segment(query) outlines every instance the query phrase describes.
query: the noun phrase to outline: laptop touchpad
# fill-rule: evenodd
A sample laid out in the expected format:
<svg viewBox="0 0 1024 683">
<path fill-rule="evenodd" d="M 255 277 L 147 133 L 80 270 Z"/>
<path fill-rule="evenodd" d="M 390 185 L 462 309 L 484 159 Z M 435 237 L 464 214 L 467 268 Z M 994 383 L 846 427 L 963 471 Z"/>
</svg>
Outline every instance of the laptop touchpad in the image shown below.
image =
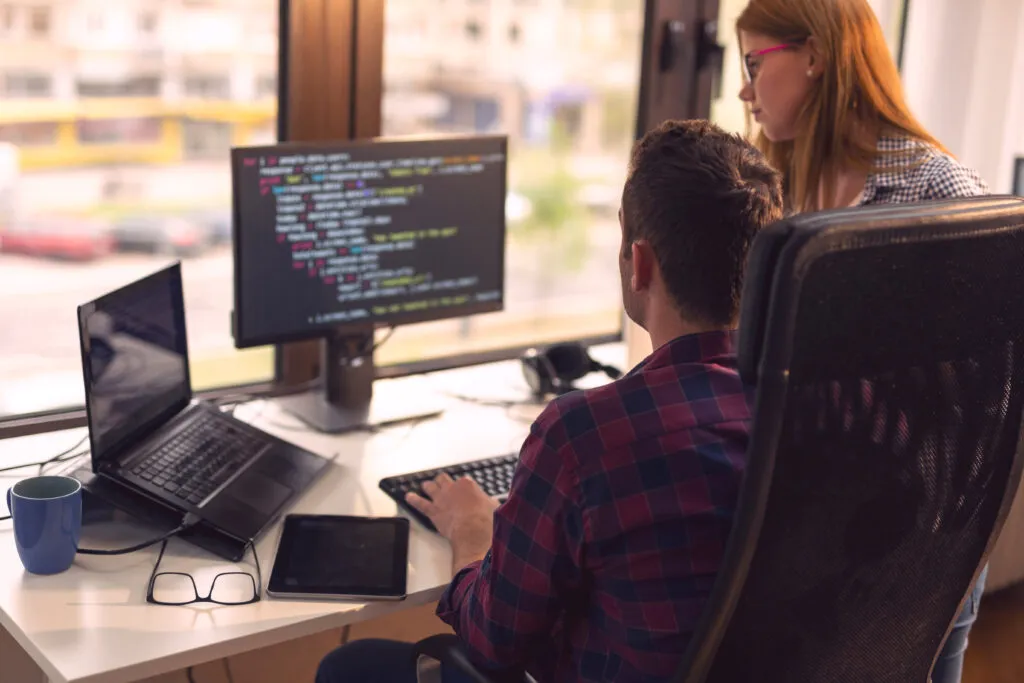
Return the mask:
<svg viewBox="0 0 1024 683">
<path fill-rule="evenodd" d="M 233 482 L 223 494 L 238 499 L 266 516 L 272 516 L 289 498 L 293 492 L 290 488 L 281 484 L 260 472 L 250 469 Z"/>
</svg>

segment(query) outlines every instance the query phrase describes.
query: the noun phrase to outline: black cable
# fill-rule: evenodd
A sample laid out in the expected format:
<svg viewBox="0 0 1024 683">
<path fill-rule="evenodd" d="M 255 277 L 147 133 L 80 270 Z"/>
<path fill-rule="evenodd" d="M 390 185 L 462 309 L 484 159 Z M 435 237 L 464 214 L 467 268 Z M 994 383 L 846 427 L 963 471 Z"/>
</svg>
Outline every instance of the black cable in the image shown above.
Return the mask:
<svg viewBox="0 0 1024 683">
<path fill-rule="evenodd" d="M 395 332 L 395 327 L 391 326 L 380 340 L 373 344 L 373 345 L 370 349 L 371 353 L 376 351 L 388 341 Z M 372 339 L 372 335 L 370 338 Z"/>
<path fill-rule="evenodd" d="M 186 670 L 186 675 L 189 683 L 196 683 L 193 673 L 193 667 L 189 666 Z"/>
<path fill-rule="evenodd" d="M 211 404 L 220 409 L 225 409 L 232 414 L 239 405 L 254 400 L 262 398 L 271 399 L 277 397 L 278 391 L 260 395 L 248 393 L 227 394 L 212 400 Z M 391 326 L 379 341 L 374 342 L 374 333 L 367 335 L 357 355 L 364 356 L 373 353 L 386 343 L 394 333 L 395 327 Z M 288 394 L 302 393 L 320 388 L 323 383 L 321 376 L 312 379 L 294 386 L 281 388 Z M 347 360 L 351 360 L 356 356 L 348 356 Z"/>
<path fill-rule="evenodd" d="M 171 538 L 190 528 L 200 521 L 199 516 L 192 513 L 187 513 L 179 526 L 159 537 L 135 545 L 127 548 L 117 549 L 86 549 L 80 548 L 76 551 L 80 554 L 107 556 L 124 555 L 139 551 Z"/>
<path fill-rule="evenodd" d="M 80 455 L 74 453 L 88 438 L 88 433 L 72 446 L 44 461 L 24 464 L 15 466 L 9 466 L 4 468 L 0 468 L 0 473 L 32 467 L 42 467 L 57 461 L 66 456 L 72 455 Z"/>
<path fill-rule="evenodd" d="M 64 463 L 85 455 L 89 453 L 89 449 L 85 449 L 80 451 L 60 456 L 56 456 L 48 461 L 39 464 L 39 475 L 42 475 L 45 467 L 49 465 Z"/>
<path fill-rule="evenodd" d="M 457 393 L 445 392 L 447 396 L 463 402 L 481 406 L 509 408 L 519 406 L 539 406 L 543 404 L 533 399 L 510 400 L 506 399 L 488 399 L 459 394 Z"/>
<path fill-rule="evenodd" d="M 12 519 L 10 515 L 6 515 L 8 516 L 4 516 L 0 517 L 0 521 L 4 521 Z"/>
<path fill-rule="evenodd" d="M 228 659 L 224 657 L 223 662 L 226 676 L 229 683 L 234 683 L 234 679 L 233 676 Z"/>
<path fill-rule="evenodd" d="M 237 407 L 244 403 L 260 399 L 272 399 L 278 396 L 304 392 L 319 388 L 322 384 L 321 378 L 317 377 L 293 386 L 285 386 L 278 390 L 262 394 L 244 393 L 226 394 L 210 401 L 213 406 L 222 410 L 226 409 L 231 415 Z"/>
<path fill-rule="evenodd" d="M 361 357 L 373 354 L 389 340 L 394 333 L 396 327 L 390 326 L 379 341 L 374 342 L 375 334 L 372 332 L 366 335 L 360 349 L 353 355 L 347 355 L 346 360 L 350 361 L 357 357 Z"/>
</svg>

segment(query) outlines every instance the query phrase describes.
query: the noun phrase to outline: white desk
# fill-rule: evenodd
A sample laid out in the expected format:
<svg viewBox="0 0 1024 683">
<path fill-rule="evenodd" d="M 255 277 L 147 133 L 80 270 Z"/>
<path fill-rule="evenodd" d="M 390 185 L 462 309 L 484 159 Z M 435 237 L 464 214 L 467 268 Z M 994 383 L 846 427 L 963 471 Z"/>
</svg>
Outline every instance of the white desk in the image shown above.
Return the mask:
<svg viewBox="0 0 1024 683">
<path fill-rule="evenodd" d="M 247 606 L 214 607 L 206 606 L 167 607 L 146 604 L 145 589 L 159 546 L 124 557 L 80 557 L 68 572 L 46 578 L 25 573 L 16 553 L 10 521 L 0 522 L 0 622 L 54 683 L 123 682 L 153 676 L 372 618 L 437 600 L 450 578 L 450 551 L 447 542 L 414 523 L 410 540 L 408 598 L 403 602 L 343 603 L 289 601 L 267 598 Z M 388 516 L 396 514 L 396 505 L 377 488 L 382 477 L 516 451 L 540 408 L 533 406 L 498 407 L 474 404 L 452 398 L 441 418 L 389 428 L 378 432 L 334 436 L 312 433 L 269 401 L 257 401 L 240 408 L 235 415 L 334 461 L 322 478 L 298 500 L 289 512 Z M 491 400 L 525 399 L 527 390 L 516 361 L 377 383 L 375 390 L 381 398 L 416 387 Z M 44 460 L 72 445 L 86 433 L 83 429 L 0 441 L 0 466 Z M 170 542 L 160 570 L 192 572 L 202 592 L 214 574 L 232 566 L 178 539 Z M 118 547 L 152 537 L 153 530 L 122 522 L 85 527 L 82 542 L 83 547 Z M 279 532 L 275 525 L 257 545 L 264 581 L 268 580 Z M 620 344 L 594 350 L 605 362 L 621 365 L 626 353 Z M 0 489 L 5 490 L 17 480 L 0 476 Z"/>
</svg>

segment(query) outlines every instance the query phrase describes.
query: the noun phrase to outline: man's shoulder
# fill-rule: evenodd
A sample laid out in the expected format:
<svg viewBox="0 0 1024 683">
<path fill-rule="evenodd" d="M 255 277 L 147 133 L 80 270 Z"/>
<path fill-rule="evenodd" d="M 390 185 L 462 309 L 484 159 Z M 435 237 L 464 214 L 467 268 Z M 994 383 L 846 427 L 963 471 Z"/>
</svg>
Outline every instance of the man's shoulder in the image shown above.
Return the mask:
<svg viewBox="0 0 1024 683">
<path fill-rule="evenodd" d="M 667 366 L 630 373 L 612 382 L 597 387 L 574 391 L 554 398 L 534 422 L 534 434 L 543 438 L 552 447 L 557 448 L 582 441 L 608 448 L 674 431 L 683 430 L 717 422 L 750 419 L 750 389 L 744 386 L 735 368 L 697 363 L 680 366 Z"/>
<path fill-rule="evenodd" d="M 540 431 L 545 434 L 558 433 L 557 440 L 563 442 L 573 441 L 597 429 L 599 425 L 594 406 L 609 404 L 619 400 L 621 388 L 620 383 L 629 378 L 620 379 L 598 387 L 574 390 L 556 397 L 551 400 L 534 423 L 534 432 Z"/>
</svg>

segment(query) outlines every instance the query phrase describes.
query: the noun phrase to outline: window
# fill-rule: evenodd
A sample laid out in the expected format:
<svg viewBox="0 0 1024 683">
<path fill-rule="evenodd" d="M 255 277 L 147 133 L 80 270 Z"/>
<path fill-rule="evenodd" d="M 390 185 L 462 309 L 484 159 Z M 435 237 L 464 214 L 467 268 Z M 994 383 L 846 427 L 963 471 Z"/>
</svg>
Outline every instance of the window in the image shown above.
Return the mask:
<svg viewBox="0 0 1024 683">
<path fill-rule="evenodd" d="M 383 135 L 506 132 L 510 139 L 505 311 L 499 313 L 399 328 L 377 354 L 380 363 L 396 363 L 578 338 L 618 335 L 622 327 L 621 292 L 617 264 L 620 235 L 617 213 L 635 127 L 645 3 L 588 3 L 572 9 L 550 3 L 509 4 L 510 21 L 523 28 L 586 20 L 593 14 L 613 12 L 629 40 L 618 43 L 567 45 L 558 30 L 530 32 L 531 50 L 523 52 L 504 31 L 487 32 L 458 23 L 421 0 L 388 0 L 385 18 Z M 424 26 L 423 41 L 410 41 L 409 26 Z"/>
<path fill-rule="evenodd" d="M 29 19 L 28 26 L 30 35 L 35 38 L 43 38 L 49 35 L 51 30 L 51 7 L 32 7 L 29 11 Z"/>
<path fill-rule="evenodd" d="M 76 86 L 78 96 L 85 98 L 116 97 L 148 97 L 160 95 L 162 79 L 161 75 L 149 75 L 147 76 L 137 76 L 121 80 L 113 80 L 107 81 L 78 79 Z"/>
<path fill-rule="evenodd" d="M 518 43 L 521 37 L 521 30 L 520 26 L 516 23 L 509 24 L 508 32 L 509 40 L 513 43 Z"/>
<path fill-rule="evenodd" d="M 53 145 L 57 139 L 58 128 L 55 123 L 22 123 L 0 124 L 0 142 L 7 143 L 20 147 L 43 147 Z"/>
<path fill-rule="evenodd" d="M 92 34 L 100 34 L 105 30 L 106 24 L 104 15 L 98 12 L 93 12 L 88 15 L 86 22 L 87 31 Z"/>
<path fill-rule="evenodd" d="M 186 159 L 198 160 L 207 159 L 214 160 L 222 157 L 224 149 L 231 147 L 232 129 L 231 124 L 215 121 L 207 121 L 186 119 L 183 123 L 182 131 L 183 137 L 183 148 Z"/>
<path fill-rule="evenodd" d="M 276 97 L 278 89 L 277 74 L 270 74 L 257 77 L 255 90 L 257 98 Z"/>
<path fill-rule="evenodd" d="M 898 59 L 901 49 L 900 42 L 902 38 L 905 9 L 906 3 L 910 0 L 868 0 L 875 12 L 885 33 L 886 40 L 893 55 Z"/>
<path fill-rule="evenodd" d="M 152 11 L 142 12 L 138 17 L 138 29 L 141 34 L 149 36 L 156 32 L 158 24 L 158 15 Z"/>
<path fill-rule="evenodd" d="M 465 24 L 465 31 L 468 36 L 474 40 L 477 40 L 481 37 L 482 29 L 478 21 L 470 20 Z"/>
<path fill-rule="evenodd" d="M 16 11 L 15 7 L 9 4 L 0 5 L 0 33 L 9 34 L 13 32 L 16 24 Z"/>
<path fill-rule="evenodd" d="M 78 141 L 84 145 L 111 144 L 154 143 L 160 139 L 160 119 L 148 118 L 106 118 L 91 120 L 81 120 L 76 123 L 76 130 Z"/>
<path fill-rule="evenodd" d="M 48 97 L 52 95 L 52 79 L 49 75 L 41 73 L 8 73 L 3 75 L 3 96 L 9 98 L 31 98 Z"/>
<path fill-rule="evenodd" d="M 15 3 L 17 27 L 47 49 L 10 51 L 19 68 L 0 70 L 2 95 L 34 98 L 0 105 L 0 233 L 29 225 L 61 225 L 60 239 L 48 239 L 44 231 L 25 233 L 37 241 L 17 254 L 0 246 L 0 273 L 10 286 L 0 288 L 4 332 L 0 332 L 0 419 L 83 405 L 81 363 L 77 337 L 76 306 L 182 258 L 193 385 L 198 390 L 272 380 L 274 372 L 273 348 L 236 351 L 230 328 L 232 290 L 229 149 L 232 144 L 266 143 L 276 127 L 276 102 L 267 99 L 211 105 L 180 100 L 184 78 L 179 69 L 203 46 L 157 30 L 158 3 L 148 3 L 118 19 L 116 3 L 76 0 L 47 3 L 78 23 L 79 32 L 56 30 L 60 14 L 33 10 L 45 4 L 28 0 Z M 203 92 L 251 91 L 254 63 L 264 72 L 276 70 L 276 53 L 239 41 L 230 52 L 210 55 L 218 70 L 203 86 Z M 273 26 L 278 12 L 277 0 L 217 3 L 219 16 L 246 27 L 256 14 Z M 148 217 L 152 230 L 140 232 L 131 246 L 119 236 L 137 215 Z M 95 36 L 82 42 L 82 31 L 111 32 L 116 28 L 127 33 L 114 47 Z M 163 55 L 158 66 L 147 62 L 155 43 Z M 153 30 L 145 42 L 132 41 L 132 35 Z M 7 5 L 0 4 L 0 28 L 8 18 Z M 72 252 L 61 251 L 69 243 L 82 247 Z M 68 90 L 56 87 L 67 78 Z"/>
<path fill-rule="evenodd" d="M 184 82 L 184 92 L 187 97 L 220 100 L 230 99 L 231 91 L 230 77 L 226 76 L 194 75 L 186 75 Z"/>
</svg>

